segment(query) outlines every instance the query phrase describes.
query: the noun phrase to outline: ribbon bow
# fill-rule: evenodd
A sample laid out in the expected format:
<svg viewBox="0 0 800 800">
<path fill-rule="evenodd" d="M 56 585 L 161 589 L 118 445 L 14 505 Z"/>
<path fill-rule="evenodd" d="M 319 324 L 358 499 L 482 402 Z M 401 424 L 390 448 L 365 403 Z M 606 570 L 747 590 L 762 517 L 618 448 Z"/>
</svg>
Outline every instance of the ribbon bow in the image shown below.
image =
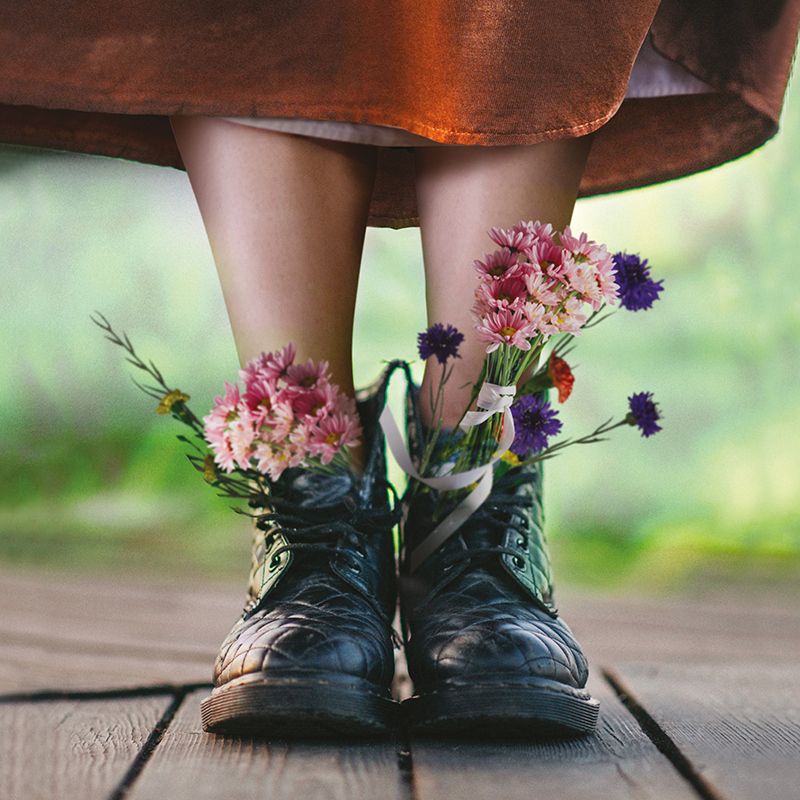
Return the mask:
<svg viewBox="0 0 800 800">
<path fill-rule="evenodd" d="M 389 448 L 398 464 L 409 476 L 434 489 L 444 491 L 461 489 L 477 482 L 475 487 L 447 517 L 439 523 L 421 543 L 410 553 L 410 570 L 415 571 L 423 561 L 443 544 L 486 500 L 492 489 L 494 464 L 504 456 L 513 442 L 515 434 L 514 422 L 510 409 L 515 396 L 516 386 L 504 386 L 485 382 L 481 387 L 477 400 L 478 411 L 467 412 L 459 425 L 464 430 L 483 423 L 497 413 L 503 414 L 504 420 L 502 435 L 495 453 L 487 464 L 457 473 L 451 471 L 454 465 L 446 465 L 444 474 L 434 477 L 424 477 L 419 474 L 408 452 L 399 429 L 387 404 L 381 413 L 380 420 Z"/>
</svg>

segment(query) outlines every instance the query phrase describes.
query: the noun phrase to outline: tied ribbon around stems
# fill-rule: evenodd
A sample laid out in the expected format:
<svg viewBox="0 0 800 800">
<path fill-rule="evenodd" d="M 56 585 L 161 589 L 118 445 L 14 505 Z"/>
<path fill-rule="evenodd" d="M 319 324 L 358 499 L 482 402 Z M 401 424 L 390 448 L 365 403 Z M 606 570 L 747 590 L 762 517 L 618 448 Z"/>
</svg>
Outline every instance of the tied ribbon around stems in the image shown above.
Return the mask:
<svg viewBox="0 0 800 800">
<path fill-rule="evenodd" d="M 426 478 L 419 474 L 408 452 L 399 429 L 388 406 L 383 409 L 380 420 L 389 448 L 400 467 L 411 477 L 436 490 L 447 491 L 462 489 L 477 482 L 474 489 L 429 534 L 410 554 L 410 568 L 413 573 L 424 560 L 434 552 L 480 507 L 490 494 L 493 483 L 493 467 L 509 449 L 515 437 L 515 427 L 510 408 L 515 396 L 516 386 L 503 386 L 485 382 L 480 389 L 477 401 L 478 411 L 466 413 L 459 426 L 464 430 L 482 423 L 497 413 L 503 414 L 504 420 L 502 434 L 496 452 L 486 464 L 457 473 L 447 472 L 439 476 Z M 451 471 L 453 465 L 446 465 Z"/>
</svg>

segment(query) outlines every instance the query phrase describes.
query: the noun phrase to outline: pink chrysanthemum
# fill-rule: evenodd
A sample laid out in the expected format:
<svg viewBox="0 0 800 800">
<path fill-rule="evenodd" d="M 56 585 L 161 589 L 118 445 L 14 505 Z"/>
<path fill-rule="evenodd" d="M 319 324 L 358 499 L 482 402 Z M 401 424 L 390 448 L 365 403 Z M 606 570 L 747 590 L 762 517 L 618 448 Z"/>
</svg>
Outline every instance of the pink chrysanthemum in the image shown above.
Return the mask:
<svg viewBox="0 0 800 800">
<path fill-rule="evenodd" d="M 254 410 L 259 409 L 266 413 L 270 412 L 276 399 L 277 389 L 275 380 L 268 378 L 262 373 L 255 372 L 249 375 L 245 383 L 243 398 L 248 407 Z"/>
<path fill-rule="evenodd" d="M 228 431 L 221 429 L 214 430 L 206 428 L 205 433 L 205 437 L 214 455 L 214 460 L 224 472 L 231 473 L 236 466 L 236 461 Z"/>
<path fill-rule="evenodd" d="M 242 469 L 249 469 L 250 461 L 256 446 L 261 414 L 253 414 L 248 408 L 243 407 L 237 420 L 233 421 L 228 427 L 228 436 L 230 443 L 230 449 L 237 465 Z"/>
<path fill-rule="evenodd" d="M 552 289 L 556 285 L 553 280 L 547 277 L 541 271 L 537 270 L 525 277 L 527 292 L 530 298 L 538 303 L 547 306 L 553 306 L 558 305 L 560 301 L 560 296 Z"/>
<path fill-rule="evenodd" d="M 340 392 L 337 386 L 331 384 L 327 362 L 294 364 L 296 349 L 290 344 L 280 350 L 251 359 L 240 372 L 245 384 L 244 393 L 234 384 L 225 382 L 225 397 L 216 397 L 214 406 L 204 421 L 204 434 L 214 455 L 214 461 L 224 471 L 256 469 L 276 481 L 286 468 L 306 465 L 317 459 L 327 464 L 344 448 L 357 438 L 360 427 L 355 401 Z M 324 445 L 316 432 L 320 425 L 325 432 Z"/>
<path fill-rule="evenodd" d="M 250 360 L 240 372 L 242 379 L 246 386 L 253 380 L 258 378 L 276 381 L 280 379 L 285 379 L 289 368 L 294 362 L 296 351 L 294 344 L 290 343 L 283 348 L 269 353 L 263 352 L 258 356 Z"/>
<path fill-rule="evenodd" d="M 566 273 L 569 287 L 583 302 L 590 303 L 593 308 L 599 308 L 602 302 L 602 296 L 597 279 L 597 274 L 593 264 L 589 262 L 577 263 L 570 258 Z"/>
<path fill-rule="evenodd" d="M 529 339 L 535 335 L 536 329 L 522 310 L 503 309 L 485 316 L 476 327 L 480 340 L 488 343 L 486 353 L 494 352 L 502 343 L 523 350 L 529 350 L 531 346 Z"/>
<path fill-rule="evenodd" d="M 268 442 L 259 442 L 255 449 L 256 469 L 260 472 L 269 476 L 273 481 L 277 481 L 287 468 L 302 466 L 305 462 L 304 454 L 302 450 L 296 447 L 289 441 L 285 441 L 280 444 Z"/>
<path fill-rule="evenodd" d="M 543 333 L 550 335 L 558 333 L 578 333 L 587 320 L 586 314 L 582 313 L 585 305 L 581 299 L 574 297 L 570 297 L 557 309 L 549 310 L 540 326 Z"/>
<path fill-rule="evenodd" d="M 588 238 L 587 233 L 582 233 L 576 237 L 571 231 L 570 226 L 566 226 L 559 236 L 559 240 L 562 247 L 571 254 L 576 263 L 580 264 L 589 261 L 595 261 L 600 255 L 599 251 L 604 248 Z"/>
<path fill-rule="evenodd" d="M 223 383 L 226 391 L 224 396 L 216 396 L 212 410 L 203 420 L 205 424 L 206 431 L 217 431 L 226 427 L 229 423 L 238 418 L 240 410 L 240 405 L 242 401 L 238 385 L 227 382 Z"/>
<path fill-rule="evenodd" d="M 531 260 L 541 271 L 546 276 L 552 279 L 561 280 L 564 274 L 564 251 L 558 245 L 544 241 L 540 241 L 535 247 L 531 254 Z"/>
<path fill-rule="evenodd" d="M 476 292 L 476 301 L 479 307 L 489 310 L 498 310 L 502 308 L 518 308 L 529 299 L 525 279 L 518 273 L 495 280 L 481 282 Z"/>
<path fill-rule="evenodd" d="M 492 227 L 489 231 L 489 235 L 492 240 L 502 248 L 507 248 L 512 251 L 520 252 L 529 249 L 534 241 L 534 237 L 533 233 L 518 223 L 509 229 L 505 229 L 497 227 Z"/>
<path fill-rule="evenodd" d="M 613 305 L 619 300 L 619 287 L 616 277 L 616 266 L 614 263 L 612 255 L 606 251 L 603 258 L 596 263 L 595 267 L 595 276 L 601 297 L 604 302 Z"/>
<path fill-rule="evenodd" d="M 336 395 L 338 391 L 336 386 L 326 383 L 312 389 L 292 396 L 290 402 L 295 415 L 299 420 L 308 417 L 320 417 L 334 412 Z"/>
<path fill-rule="evenodd" d="M 329 363 L 324 360 L 315 363 L 313 360 L 309 359 L 303 364 L 295 364 L 288 367 L 287 374 L 287 379 L 288 387 L 291 391 L 302 390 L 309 390 L 317 388 L 327 382 L 327 377 L 329 370 Z"/>
<path fill-rule="evenodd" d="M 475 260 L 473 263 L 481 279 L 497 279 L 515 274 L 519 271 L 519 262 L 517 256 L 508 249 L 504 248 L 485 255 L 483 260 Z"/>
<path fill-rule="evenodd" d="M 335 413 L 320 420 L 308 429 L 307 444 L 309 451 L 313 454 L 318 456 L 323 464 L 328 464 L 342 447 L 351 447 L 359 444 L 359 427 L 351 417 L 345 414 Z"/>
</svg>

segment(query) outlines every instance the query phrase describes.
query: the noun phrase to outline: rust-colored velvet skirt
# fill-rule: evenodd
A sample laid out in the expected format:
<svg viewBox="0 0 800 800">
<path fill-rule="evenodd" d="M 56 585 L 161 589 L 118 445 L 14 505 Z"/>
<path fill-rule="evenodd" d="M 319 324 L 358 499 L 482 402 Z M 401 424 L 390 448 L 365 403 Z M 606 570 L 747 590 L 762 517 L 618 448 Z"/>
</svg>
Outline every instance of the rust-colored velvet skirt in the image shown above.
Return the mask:
<svg viewBox="0 0 800 800">
<path fill-rule="evenodd" d="M 125 4 L 100 0 L 63 4 L 51 0 L 5 1 L 0 21 L 0 143 L 85 152 L 183 168 L 168 116 L 183 113 L 248 118 L 289 118 L 389 126 L 440 144 L 498 146 L 596 134 L 580 192 L 584 196 L 640 186 L 692 173 L 731 160 L 758 147 L 776 132 L 800 23 L 800 0 L 597 0 L 579 3 L 562 0 L 297 0 L 232 0 L 222 5 L 205 0 L 182 4 L 145 0 Z M 369 224 L 396 227 L 417 225 L 412 147 L 381 145 Z M 696 87 L 686 93 L 654 89 L 644 95 L 628 90 L 635 62 L 649 33 L 648 47 L 681 68 Z"/>
</svg>

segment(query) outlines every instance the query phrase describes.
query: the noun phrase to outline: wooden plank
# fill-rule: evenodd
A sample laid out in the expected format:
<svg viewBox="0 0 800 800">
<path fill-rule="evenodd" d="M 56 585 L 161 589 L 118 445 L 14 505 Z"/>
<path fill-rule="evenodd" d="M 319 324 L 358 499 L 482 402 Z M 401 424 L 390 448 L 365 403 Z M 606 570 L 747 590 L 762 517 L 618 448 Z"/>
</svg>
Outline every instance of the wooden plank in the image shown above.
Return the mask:
<svg viewBox="0 0 800 800">
<path fill-rule="evenodd" d="M 41 690 L 56 687 L 73 690 L 206 682 L 209 678 L 217 648 L 241 610 L 244 584 L 168 583 L 141 578 L 124 580 L 4 569 L 0 573 L 0 639 L 6 646 L 0 665 L 0 693 Z M 698 613 L 698 602 L 676 597 L 642 597 L 616 596 L 565 587 L 559 591 L 559 602 L 565 617 L 583 645 L 592 664 L 641 661 L 648 663 L 681 659 L 714 663 L 749 660 L 756 663 L 766 648 L 775 662 L 794 663 L 800 654 L 800 617 L 785 600 L 762 591 L 755 599 L 724 591 L 701 598 L 702 613 Z"/>
<path fill-rule="evenodd" d="M 556 592 L 560 610 L 593 663 L 634 662 L 672 662 L 680 660 L 721 664 L 750 662 L 758 664 L 765 650 L 769 650 L 774 663 L 795 664 L 800 656 L 800 619 L 794 599 L 782 592 L 743 594 L 742 589 L 715 591 L 703 597 L 687 597 L 679 595 L 649 596 L 592 592 L 566 587 Z"/>
<path fill-rule="evenodd" d="M 626 800 L 696 800 L 696 794 L 643 733 L 636 722 L 598 676 L 590 680 L 590 689 L 601 704 L 601 716 L 595 734 L 580 739 L 536 742 L 516 741 L 497 741 L 479 742 L 414 738 L 411 744 L 415 800 L 527 800 L 550 797 L 560 800 Z"/>
<path fill-rule="evenodd" d="M 219 645 L 242 609 L 243 587 L 168 585 L 143 580 L 122 582 L 102 578 L 3 571 L 0 575 L 0 639 L 5 644 L 0 662 L 0 693 L 37 691 L 55 688 L 74 691 L 210 681 L 213 662 Z"/>
<path fill-rule="evenodd" d="M 640 707 L 688 760 L 701 779 L 729 800 L 783 800 L 797 795 L 800 778 L 800 690 L 797 668 L 771 664 L 772 650 L 761 653 L 762 666 L 734 665 L 723 667 L 706 667 L 678 664 L 651 666 L 631 666 L 614 669 L 611 676 L 636 705 Z"/>
<path fill-rule="evenodd" d="M 169 695 L 124 699 L 14 703 L 0 703 L 0 796 L 5 800 L 92 800 L 108 797 L 121 782 L 153 729 L 172 700 Z"/>
<path fill-rule="evenodd" d="M 200 723 L 200 702 L 209 692 L 198 690 L 187 697 L 131 791 L 125 800 L 171 800 L 234 797 L 238 800 L 253 798 L 276 800 L 293 800 L 373 798 L 397 800 L 407 796 L 398 765 L 397 748 L 389 741 L 271 742 L 249 738 L 232 738 L 203 733 Z"/>
</svg>

